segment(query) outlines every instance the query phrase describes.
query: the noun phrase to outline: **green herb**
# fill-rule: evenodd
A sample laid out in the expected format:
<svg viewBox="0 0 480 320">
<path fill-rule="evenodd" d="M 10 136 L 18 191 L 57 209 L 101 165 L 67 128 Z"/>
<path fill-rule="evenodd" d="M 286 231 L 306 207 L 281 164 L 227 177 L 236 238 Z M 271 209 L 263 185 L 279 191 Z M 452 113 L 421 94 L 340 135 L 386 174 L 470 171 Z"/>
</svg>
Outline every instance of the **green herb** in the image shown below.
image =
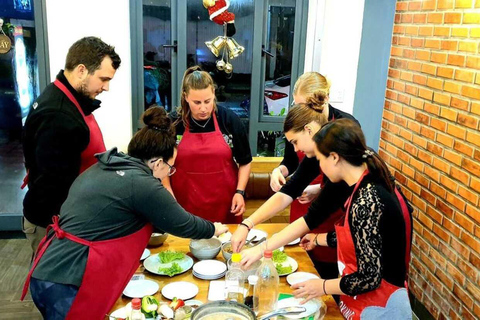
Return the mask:
<svg viewBox="0 0 480 320">
<path fill-rule="evenodd" d="M 181 260 L 183 259 L 185 255 L 183 252 L 171 251 L 163 251 L 158 254 L 159 260 L 160 258 L 161 263 L 168 263 L 177 260 Z"/>
<path fill-rule="evenodd" d="M 292 266 L 289 265 L 284 267 L 282 264 L 275 264 L 276 269 L 278 274 L 280 275 L 287 274 L 292 272 Z"/>
<path fill-rule="evenodd" d="M 158 273 L 164 274 L 169 276 L 171 277 L 177 274 L 182 272 L 184 270 L 175 262 L 173 262 L 171 266 L 168 268 L 160 268 L 158 269 Z"/>
<path fill-rule="evenodd" d="M 273 255 L 272 260 L 276 263 L 282 263 L 286 261 L 288 256 L 283 252 L 277 249 L 273 251 Z"/>
</svg>

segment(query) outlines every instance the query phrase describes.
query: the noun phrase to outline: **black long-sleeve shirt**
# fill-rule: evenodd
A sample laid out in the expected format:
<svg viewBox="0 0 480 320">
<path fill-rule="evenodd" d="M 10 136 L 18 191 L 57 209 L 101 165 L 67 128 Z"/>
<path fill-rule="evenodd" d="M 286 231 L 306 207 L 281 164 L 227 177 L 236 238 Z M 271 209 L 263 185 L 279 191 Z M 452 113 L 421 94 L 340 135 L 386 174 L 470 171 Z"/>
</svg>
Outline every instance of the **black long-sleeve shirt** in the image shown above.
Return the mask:
<svg viewBox="0 0 480 320">
<path fill-rule="evenodd" d="M 81 114 L 73 103 L 69 100 L 65 94 L 52 83 L 48 85 L 32 105 L 23 130 L 23 147 L 26 167 L 29 171 L 29 177 L 28 190 L 23 201 L 25 217 L 32 223 L 44 227 L 52 222 L 52 216 L 59 214 L 61 206 L 67 197 L 69 189 L 75 179 L 79 175 L 81 160 L 81 154 L 88 146 L 90 139 L 90 132 Z M 58 80 L 65 85 L 77 100 L 85 115 L 89 115 L 100 106 L 100 101 L 86 98 L 77 92 L 69 83 L 61 70 L 57 76 Z"/>
<path fill-rule="evenodd" d="M 340 285 L 341 290 L 347 294 L 352 296 L 372 291 L 378 287 L 382 279 L 399 287 L 403 287 L 406 274 L 405 256 L 406 248 L 406 241 L 405 222 L 400 205 L 395 195 L 387 190 L 383 185 L 372 181 L 371 176 L 366 176 L 353 197 L 348 221 L 355 249 L 358 270 L 341 278 Z M 328 233 L 327 240 L 329 246 L 335 247 L 337 243 L 336 232 Z"/>
<path fill-rule="evenodd" d="M 129 235 L 143 228 L 147 222 L 151 222 L 153 226 L 165 232 L 181 237 L 198 239 L 213 237 L 215 228 L 212 223 L 189 213 L 184 210 L 164 187 L 158 179 L 154 178 L 148 166 L 140 160 L 120 153 L 114 149 L 102 154 L 99 158 L 99 162 L 79 176 L 72 185 L 67 199 L 62 207 L 60 215 L 60 227 L 64 230 L 83 239 L 93 241 L 113 239 Z M 65 238 L 61 240 L 55 238 L 41 259 L 33 274 L 35 278 L 48 281 L 79 286 L 81 283 L 88 255 L 88 247 L 71 241 Z"/>
</svg>

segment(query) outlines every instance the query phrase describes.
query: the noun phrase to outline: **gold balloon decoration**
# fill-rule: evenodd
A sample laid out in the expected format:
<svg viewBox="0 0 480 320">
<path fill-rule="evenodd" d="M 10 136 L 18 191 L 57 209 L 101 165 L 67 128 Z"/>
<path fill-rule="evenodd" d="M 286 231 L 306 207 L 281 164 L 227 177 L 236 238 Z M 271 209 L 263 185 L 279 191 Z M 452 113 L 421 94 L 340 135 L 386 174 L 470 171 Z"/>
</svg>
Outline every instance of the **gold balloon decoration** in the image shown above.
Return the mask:
<svg viewBox="0 0 480 320">
<path fill-rule="evenodd" d="M 237 57 L 244 52 L 245 48 L 237 43 L 232 37 L 227 37 L 227 26 L 228 25 L 224 24 L 224 36 L 218 36 L 214 39 L 210 41 L 206 41 L 205 44 L 210 51 L 218 58 L 221 54 L 221 58 L 216 62 L 216 66 L 218 70 L 223 71 L 227 74 L 232 74 L 233 70 L 233 67 L 229 60 L 232 60 Z"/>
</svg>

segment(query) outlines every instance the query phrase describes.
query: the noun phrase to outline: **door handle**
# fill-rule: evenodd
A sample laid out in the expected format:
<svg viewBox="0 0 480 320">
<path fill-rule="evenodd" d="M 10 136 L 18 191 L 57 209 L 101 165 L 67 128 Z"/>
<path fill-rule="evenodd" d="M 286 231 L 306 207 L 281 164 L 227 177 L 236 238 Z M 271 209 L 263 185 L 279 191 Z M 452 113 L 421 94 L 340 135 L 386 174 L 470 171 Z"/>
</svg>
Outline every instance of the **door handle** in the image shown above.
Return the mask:
<svg viewBox="0 0 480 320">
<path fill-rule="evenodd" d="M 272 53 L 266 50 L 264 45 L 262 45 L 262 56 L 268 55 L 269 56 L 273 58 L 274 56 Z"/>
<path fill-rule="evenodd" d="M 174 52 L 177 53 L 177 48 L 178 46 L 177 43 L 176 39 L 173 43 L 173 44 L 166 45 L 162 45 L 163 48 L 166 49 L 168 48 L 171 49 L 173 48 Z"/>
</svg>

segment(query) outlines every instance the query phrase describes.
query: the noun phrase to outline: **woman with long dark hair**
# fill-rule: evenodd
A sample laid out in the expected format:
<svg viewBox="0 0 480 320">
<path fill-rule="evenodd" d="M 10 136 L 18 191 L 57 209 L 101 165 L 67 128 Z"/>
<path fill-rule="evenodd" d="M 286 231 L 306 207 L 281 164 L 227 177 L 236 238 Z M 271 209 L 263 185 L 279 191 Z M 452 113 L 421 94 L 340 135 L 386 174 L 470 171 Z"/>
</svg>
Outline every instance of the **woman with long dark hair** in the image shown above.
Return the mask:
<svg viewBox="0 0 480 320">
<path fill-rule="evenodd" d="M 367 147 L 363 133 L 356 123 L 346 118 L 325 124 L 314 137 L 316 148 L 315 154 L 320 163 L 321 170 L 334 183 L 344 181 L 352 190 L 345 204 L 346 210 L 345 218 L 335 226 L 335 231 L 316 235 L 302 245 L 307 251 L 317 246 L 337 247 L 340 278 L 327 280 L 323 279 L 311 280 L 293 285 L 295 296 L 310 299 L 327 294 L 340 295 L 340 310 L 346 319 L 411 319 L 412 315 L 406 288 L 406 281 L 410 256 L 412 219 L 405 200 L 395 185 L 385 163 L 375 152 Z M 279 233 L 268 240 L 267 248 L 271 250 L 279 247 L 293 240 L 291 233 L 306 232 L 316 227 L 316 214 L 310 210 L 306 216 L 297 220 Z M 248 265 L 261 256 L 261 250 L 254 248 L 244 254 L 243 264 Z"/>
</svg>

